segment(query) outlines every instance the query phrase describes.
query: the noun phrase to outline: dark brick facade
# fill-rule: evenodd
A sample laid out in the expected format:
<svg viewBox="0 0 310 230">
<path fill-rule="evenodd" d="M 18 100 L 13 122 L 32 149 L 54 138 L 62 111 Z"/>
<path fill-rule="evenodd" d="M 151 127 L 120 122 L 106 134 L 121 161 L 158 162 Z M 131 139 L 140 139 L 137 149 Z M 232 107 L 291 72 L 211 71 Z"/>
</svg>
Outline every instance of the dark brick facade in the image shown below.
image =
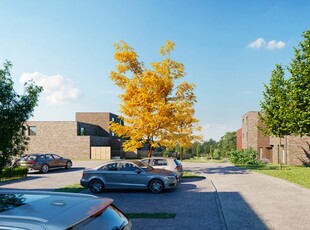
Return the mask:
<svg viewBox="0 0 310 230">
<path fill-rule="evenodd" d="M 90 159 L 91 155 L 91 147 L 111 146 L 111 152 L 120 151 L 121 147 L 120 141 L 117 139 L 109 129 L 109 122 L 113 119 L 117 119 L 117 115 L 110 113 L 76 113 L 76 121 L 28 121 L 27 124 L 29 130 L 28 135 L 30 139 L 28 149 L 25 153 L 40 153 L 53 152 L 72 159 Z"/>
<path fill-rule="evenodd" d="M 258 152 L 259 159 L 265 158 L 274 163 L 278 163 L 279 162 L 290 165 L 302 165 L 307 162 L 310 163 L 310 159 L 306 156 L 310 156 L 310 137 L 306 136 L 302 137 L 296 136 L 287 136 L 281 139 L 281 146 L 279 138 L 273 137 L 265 137 L 262 133 L 258 128 L 258 126 L 264 126 L 259 119 L 258 112 L 249 112 L 242 116 L 242 149 L 252 148 Z M 238 138 L 238 132 L 237 135 Z"/>
</svg>

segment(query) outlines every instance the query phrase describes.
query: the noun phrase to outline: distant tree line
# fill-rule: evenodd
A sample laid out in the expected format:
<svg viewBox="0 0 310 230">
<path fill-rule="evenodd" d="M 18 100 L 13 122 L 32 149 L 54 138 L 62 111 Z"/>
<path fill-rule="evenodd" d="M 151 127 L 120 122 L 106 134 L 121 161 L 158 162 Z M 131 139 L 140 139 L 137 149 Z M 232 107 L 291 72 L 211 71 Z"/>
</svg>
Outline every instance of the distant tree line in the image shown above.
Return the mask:
<svg viewBox="0 0 310 230">
<path fill-rule="evenodd" d="M 236 132 L 227 132 L 224 136 L 223 135 L 219 141 L 212 139 L 211 139 L 201 142 L 194 142 L 190 147 L 182 149 L 183 154 L 183 158 L 192 158 L 194 157 L 210 159 L 218 159 L 229 158 L 231 152 L 236 150 Z M 182 152 L 181 151 L 179 146 L 175 147 L 177 148 L 172 149 L 168 149 L 164 150 L 164 155 L 167 156 L 174 156 L 178 157 L 178 153 Z"/>
</svg>

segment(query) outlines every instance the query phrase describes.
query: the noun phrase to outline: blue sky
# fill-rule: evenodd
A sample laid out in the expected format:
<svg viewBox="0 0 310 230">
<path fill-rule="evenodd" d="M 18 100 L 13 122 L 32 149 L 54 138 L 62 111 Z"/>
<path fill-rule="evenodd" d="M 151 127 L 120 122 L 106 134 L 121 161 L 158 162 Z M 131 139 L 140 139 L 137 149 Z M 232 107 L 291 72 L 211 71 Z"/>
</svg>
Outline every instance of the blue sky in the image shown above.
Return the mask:
<svg viewBox="0 0 310 230">
<path fill-rule="evenodd" d="M 241 118 L 244 113 L 261 109 L 259 103 L 262 98 L 263 84 L 269 82 L 270 75 L 276 64 L 288 65 L 294 54 L 293 48 L 302 40 L 301 34 L 310 27 L 310 1 L 288 1 L 266 0 L 254 1 L 242 0 L 238 1 L 178 0 L 97 0 L 81 1 L 57 0 L 53 1 L 37 0 L 0 0 L 0 62 L 2 63 L 7 59 L 13 63 L 12 76 L 17 91 L 21 90 L 23 81 L 31 78 L 46 88 L 34 113 L 33 120 L 45 120 L 66 121 L 75 119 L 75 112 L 110 112 L 119 114 L 119 90 L 110 79 L 108 74 L 115 69 L 113 44 L 121 40 L 134 47 L 140 58 L 146 64 L 160 60 L 159 49 L 168 39 L 177 43 L 172 58 L 184 64 L 187 75 L 183 80 L 196 84 L 195 92 L 197 96 L 196 115 L 200 122 L 205 141 L 211 138 L 218 140 L 227 132 L 237 130 L 241 125 Z"/>
</svg>

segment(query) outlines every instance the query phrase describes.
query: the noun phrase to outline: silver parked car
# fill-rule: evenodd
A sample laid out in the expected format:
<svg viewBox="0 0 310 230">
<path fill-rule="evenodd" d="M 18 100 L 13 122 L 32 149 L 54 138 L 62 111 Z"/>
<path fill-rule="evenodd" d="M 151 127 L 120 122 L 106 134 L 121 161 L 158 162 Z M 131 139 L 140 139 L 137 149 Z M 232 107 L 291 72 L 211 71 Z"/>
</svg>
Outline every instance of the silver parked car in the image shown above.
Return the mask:
<svg viewBox="0 0 310 230">
<path fill-rule="evenodd" d="M 66 193 L 17 190 L 2 190 L 0 193 L 0 229 L 11 230 L 62 230 L 67 229 L 74 230 L 103 229 L 108 229 L 112 230 L 119 229 L 128 230 L 132 228 L 131 220 L 128 217 L 112 204 L 112 199 L 106 198 L 102 198 L 91 195 Z"/>
<path fill-rule="evenodd" d="M 183 167 L 181 163 L 175 158 L 156 157 L 152 157 L 150 158 L 145 158 L 141 160 L 141 161 L 150 165 L 155 168 L 160 169 L 164 169 L 176 172 L 177 173 L 179 178 L 181 178 L 183 175 Z"/>
<path fill-rule="evenodd" d="M 160 193 L 166 189 L 175 188 L 179 183 L 179 179 L 176 173 L 167 170 L 159 169 L 155 169 L 149 165 L 137 160 L 130 161 L 128 160 L 118 160 L 116 161 L 111 161 L 101 165 L 97 168 L 84 170 L 83 175 L 80 181 L 82 186 L 88 188 L 93 193 L 99 193 L 106 189 L 148 189 L 154 193 Z"/>
</svg>

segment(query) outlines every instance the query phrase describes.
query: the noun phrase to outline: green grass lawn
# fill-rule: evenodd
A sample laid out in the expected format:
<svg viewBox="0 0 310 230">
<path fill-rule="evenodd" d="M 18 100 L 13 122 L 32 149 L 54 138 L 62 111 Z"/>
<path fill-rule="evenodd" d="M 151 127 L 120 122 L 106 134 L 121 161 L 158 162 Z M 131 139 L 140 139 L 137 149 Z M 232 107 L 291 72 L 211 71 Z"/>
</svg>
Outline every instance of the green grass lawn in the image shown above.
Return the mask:
<svg viewBox="0 0 310 230">
<path fill-rule="evenodd" d="M 176 213 L 169 213 L 163 212 L 159 212 L 157 213 L 126 213 L 127 216 L 131 218 L 148 218 L 163 219 L 174 218 L 176 217 Z"/>
<path fill-rule="evenodd" d="M 73 185 L 69 185 L 65 187 L 53 190 L 56 192 L 65 192 L 78 193 L 86 189 L 79 184 L 71 184 Z"/>
<path fill-rule="evenodd" d="M 182 160 L 182 162 L 185 161 L 183 162 L 199 163 L 208 163 L 206 162 L 215 163 L 220 163 L 225 162 L 225 159 L 219 159 L 221 160 L 213 159 L 208 159 L 205 157 L 195 157 L 193 158 Z"/>
<path fill-rule="evenodd" d="M 190 172 L 184 171 L 183 173 L 183 177 L 181 178 L 207 178 L 205 176 L 197 174 Z"/>
<path fill-rule="evenodd" d="M 295 183 L 306 188 L 310 189 L 310 167 L 294 166 L 282 166 L 282 170 L 279 170 L 279 168 L 277 164 L 269 164 L 265 165 L 236 165 L 244 169 L 248 169 L 255 172 L 260 173 L 271 176 L 284 179 L 291 182 Z"/>
</svg>

